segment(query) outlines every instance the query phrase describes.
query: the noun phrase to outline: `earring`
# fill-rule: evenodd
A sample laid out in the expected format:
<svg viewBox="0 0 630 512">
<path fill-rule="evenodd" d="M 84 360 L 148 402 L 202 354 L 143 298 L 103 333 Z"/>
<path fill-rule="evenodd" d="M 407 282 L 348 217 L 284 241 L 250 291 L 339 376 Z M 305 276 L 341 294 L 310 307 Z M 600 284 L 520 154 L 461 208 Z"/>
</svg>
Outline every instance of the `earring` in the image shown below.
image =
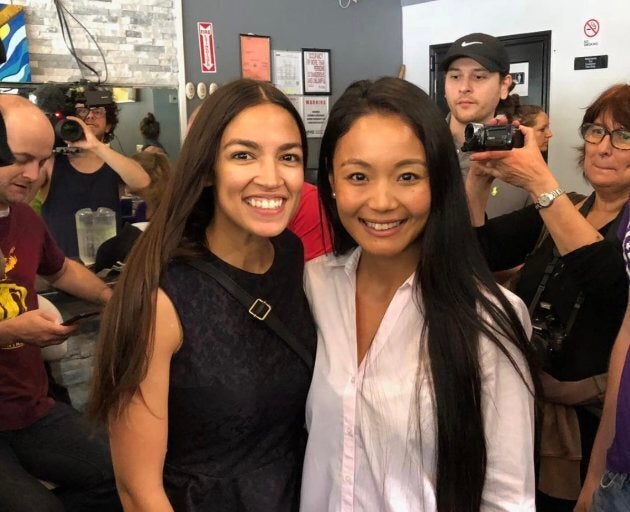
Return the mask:
<svg viewBox="0 0 630 512">
<path fill-rule="evenodd" d="M 336 199 L 336 193 L 333 191 L 331 194 L 333 199 Z"/>
</svg>

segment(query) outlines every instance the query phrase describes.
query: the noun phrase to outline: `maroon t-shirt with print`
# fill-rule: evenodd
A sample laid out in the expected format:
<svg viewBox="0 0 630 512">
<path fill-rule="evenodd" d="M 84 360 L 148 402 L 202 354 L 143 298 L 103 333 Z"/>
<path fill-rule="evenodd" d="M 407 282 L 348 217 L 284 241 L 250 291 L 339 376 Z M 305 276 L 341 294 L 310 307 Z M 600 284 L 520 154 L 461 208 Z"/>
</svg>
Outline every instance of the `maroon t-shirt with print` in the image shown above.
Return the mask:
<svg viewBox="0 0 630 512">
<path fill-rule="evenodd" d="M 34 287 L 36 274 L 51 275 L 61 270 L 64 260 L 64 255 L 50 235 L 41 219 L 28 205 L 16 203 L 10 206 L 10 215 L 0 218 L 0 248 L 4 256 L 4 262 L 0 262 L 0 321 L 9 320 L 27 311 L 38 308 L 37 294 Z M 0 347 L 0 431 L 18 429 L 28 426 L 46 414 L 54 402 L 48 395 L 48 382 L 40 347 L 17 342 Z"/>
</svg>

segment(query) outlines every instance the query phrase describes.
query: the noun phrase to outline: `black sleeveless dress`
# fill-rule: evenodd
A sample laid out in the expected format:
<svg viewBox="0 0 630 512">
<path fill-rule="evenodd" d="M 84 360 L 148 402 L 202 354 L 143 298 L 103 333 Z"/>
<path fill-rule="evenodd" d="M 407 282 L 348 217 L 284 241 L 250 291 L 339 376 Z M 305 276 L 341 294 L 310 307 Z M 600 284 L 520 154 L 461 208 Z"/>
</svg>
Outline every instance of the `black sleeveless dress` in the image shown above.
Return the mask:
<svg viewBox="0 0 630 512">
<path fill-rule="evenodd" d="M 180 349 L 172 358 L 169 397 L 169 432 L 164 474 L 165 489 L 176 512 L 220 511 L 275 512 L 298 511 L 301 476 L 305 444 L 304 408 L 312 374 L 300 357 L 264 323 L 252 317 L 244 307 L 209 276 L 181 262 L 173 262 L 168 268 L 161 285 L 174 304 L 183 328 L 184 340 Z M 314 356 L 316 346 L 316 332 L 302 286 L 303 252 L 300 240 L 288 230 L 273 240 L 275 251 L 274 263 L 264 275 L 252 274 L 230 266 L 209 252 L 205 256 L 251 294 L 268 302 L 279 317 Z"/>
</svg>

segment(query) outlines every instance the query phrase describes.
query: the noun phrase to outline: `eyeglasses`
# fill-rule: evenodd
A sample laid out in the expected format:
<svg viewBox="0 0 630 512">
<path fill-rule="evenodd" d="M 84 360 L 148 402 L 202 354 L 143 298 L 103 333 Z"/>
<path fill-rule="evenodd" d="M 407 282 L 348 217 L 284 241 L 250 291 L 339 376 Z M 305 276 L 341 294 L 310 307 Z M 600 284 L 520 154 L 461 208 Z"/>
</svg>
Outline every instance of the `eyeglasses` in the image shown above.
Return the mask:
<svg viewBox="0 0 630 512">
<path fill-rule="evenodd" d="M 105 117 L 106 113 L 106 108 L 101 106 L 99 107 L 92 107 L 88 108 L 84 107 L 77 107 L 75 111 L 77 116 L 83 119 L 86 119 L 90 113 L 96 118 L 101 118 Z"/>
<path fill-rule="evenodd" d="M 630 130 L 621 129 L 621 128 L 610 131 L 603 126 L 592 123 L 585 123 L 580 128 L 580 133 L 585 142 L 593 144 L 599 144 L 604 139 L 606 135 L 610 135 L 610 142 L 613 147 L 622 150 L 630 150 Z"/>
</svg>

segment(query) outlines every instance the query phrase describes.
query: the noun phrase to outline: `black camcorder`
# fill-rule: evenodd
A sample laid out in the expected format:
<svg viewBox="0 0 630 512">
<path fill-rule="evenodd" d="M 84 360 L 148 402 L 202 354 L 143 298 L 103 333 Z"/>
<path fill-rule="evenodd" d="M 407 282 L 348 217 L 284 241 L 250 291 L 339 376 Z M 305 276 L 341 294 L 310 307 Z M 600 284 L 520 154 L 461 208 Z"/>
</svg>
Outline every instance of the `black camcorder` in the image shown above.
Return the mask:
<svg viewBox="0 0 630 512">
<path fill-rule="evenodd" d="M 54 128 L 56 138 L 55 143 L 55 147 L 65 146 L 65 141 L 75 141 L 80 139 L 83 135 L 82 128 L 77 122 L 66 119 L 67 117 L 75 114 L 75 109 L 69 89 L 58 85 L 46 84 L 37 88 L 31 96 L 31 101 L 38 105 L 46 115 Z"/>
<path fill-rule="evenodd" d="M 45 113 L 53 125 L 56 137 L 55 147 L 64 147 L 64 142 L 74 142 L 84 138 L 83 128 L 76 120 L 67 119 L 68 116 L 76 116 L 76 105 L 81 104 L 87 107 L 105 106 L 113 103 L 111 90 L 102 89 L 90 90 L 83 90 L 47 84 L 35 90 L 35 102 Z"/>
<path fill-rule="evenodd" d="M 55 115 L 56 121 L 54 124 L 55 135 L 60 139 L 64 141 L 73 142 L 77 141 L 83 138 L 84 136 L 83 130 L 80 124 L 76 120 L 67 119 L 67 114 L 56 112 Z M 71 115 L 76 115 L 72 113 Z"/>
<path fill-rule="evenodd" d="M 83 130 L 80 124 L 74 120 L 66 119 L 67 115 L 60 113 L 60 118 L 54 125 L 55 134 L 64 141 L 74 142 L 84 138 Z M 105 90 L 83 91 L 83 97 L 74 99 L 85 104 L 87 108 L 108 105 L 113 103 L 112 92 Z M 71 115 L 76 116 L 73 110 Z"/>
<path fill-rule="evenodd" d="M 520 148 L 524 146 L 524 137 L 521 131 L 510 124 L 504 125 L 485 125 L 478 123 L 468 123 L 465 128 L 464 135 L 464 143 L 461 150 L 465 152 L 472 152 L 502 150 L 510 150 L 514 148 Z"/>
</svg>

